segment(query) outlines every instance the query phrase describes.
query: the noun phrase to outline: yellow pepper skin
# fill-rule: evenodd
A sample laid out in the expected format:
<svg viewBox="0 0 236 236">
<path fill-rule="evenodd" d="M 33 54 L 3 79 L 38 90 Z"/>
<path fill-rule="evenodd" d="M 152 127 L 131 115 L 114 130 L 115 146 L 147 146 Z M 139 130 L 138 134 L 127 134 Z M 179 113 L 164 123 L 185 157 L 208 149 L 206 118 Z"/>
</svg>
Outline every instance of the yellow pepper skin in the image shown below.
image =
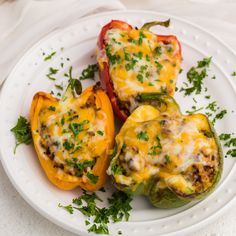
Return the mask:
<svg viewBox="0 0 236 236">
<path fill-rule="evenodd" d="M 71 89 L 67 89 L 65 96 L 60 100 L 55 98 L 49 94 L 43 92 L 39 92 L 34 95 L 30 111 L 30 116 L 31 128 L 34 145 L 36 151 L 41 165 L 46 175 L 52 184 L 63 190 L 70 190 L 79 187 L 88 191 L 94 191 L 99 189 L 105 184 L 107 176 L 106 171 L 109 164 L 109 150 L 112 149 L 114 140 L 114 120 L 112 108 L 109 99 L 106 94 L 102 89 L 94 86 L 88 88 L 78 97 L 74 97 Z M 87 177 L 86 176 L 87 171 L 81 176 L 76 175 L 66 172 L 64 168 L 70 168 L 64 161 L 64 166 L 55 165 L 55 161 L 50 157 L 42 144 L 44 138 L 42 134 L 42 125 L 40 122 L 40 117 L 43 112 L 51 107 L 56 107 L 57 110 L 51 112 L 59 116 L 67 103 L 73 104 L 73 106 L 77 112 L 77 117 L 81 117 L 79 112 L 82 106 L 92 103 L 92 106 L 96 115 L 98 114 L 103 115 L 104 122 L 103 123 L 104 137 L 98 145 L 103 147 L 102 152 L 94 160 L 90 159 L 89 160 L 95 161 L 94 165 L 90 166 L 89 173 L 97 177 L 96 183 Z M 86 128 L 83 135 L 88 135 Z M 76 156 L 80 156 L 80 151 L 79 149 Z M 88 109 L 85 107 L 85 116 Z M 67 118 L 63 123 L 69 122 Z M 85 154 L 87 151 L 85 148 Z M 62 151 L 66 153 L 66 150 Z M 57 159 L 56 153 L 55 155 Z"/>
</svg>

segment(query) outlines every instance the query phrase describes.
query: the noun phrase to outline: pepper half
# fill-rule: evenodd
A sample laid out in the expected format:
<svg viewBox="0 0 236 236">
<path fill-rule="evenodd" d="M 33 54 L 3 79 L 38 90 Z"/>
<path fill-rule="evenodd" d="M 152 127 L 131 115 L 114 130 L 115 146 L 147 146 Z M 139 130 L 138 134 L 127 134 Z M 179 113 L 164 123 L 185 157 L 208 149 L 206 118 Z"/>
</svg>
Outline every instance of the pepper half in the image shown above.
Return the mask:
<svg viewBox="0 0 236 236">
<path fill-rule="evenodd" d="M 113 148 L 114 130 L 114 120 L 112 108 L 109 99 L 103 89 L 96 87 L 90 87 L 81 93 L 79 97 L 75 97 L 71 88 L 68 88 L 66 93 L 60 101 L 49 94 L 43 92 L 39 92 L 34 96 L 31 107 L 30 115 L 32 135 L 36 151 L 41 165 L 50 181 L 59 188 L 65 190 L 69 190 L 79 186 L 85 190 L 94 191 L 102 187 L 106 180 L 106 171 L 109 164 L 108 151 Z"/>
<path fill-rule="evenodd" d="M 131 114 L 122 127 L 119 133 L 116 137 L 116 145 L 108 171 L 112 178 L 114 183 L 117 188 L 130 194 L 142 194 L 147 196 L 152 204 L 159 208 L 173 208 L 182 206 L 194 200 L 200 200 L 206 197 L 216 186 L 221 176 L 223 165 L 223 157 L 221 147 L 214 129 L 207 117 L 202 114 L 182 115 L 178 105 L 173 98 L 167 95 L 159 94 L 151 94 L 150 93 L 140 95 L 139 100 L 142 104 Z"/>
<path fill-rule="evenodd" d="M 136 108 L 135 99 L 140 93 L 155 92 L 165 92 L 172 96 L 175 91 L 176 78 L 179 72 L 182 59 L 181 50 L 181 46 L 175 35 L 157 35 L 150 32 L 149 28 L 156 25 L 160 25 L 165 27 L 169 26 L 170 21 L 160 22 L 153 22 L 147 23 L 140 29 L 134 28 L 125 22 L 117 20 L 113 20 L 103 27 L 98 38 L 97 49 L 97 57 L 99 68 L 101 84 L 106 89 L 112 104 L 114 111 L 121 120 L 125 121 L 132 111 Z"/>
</svg>

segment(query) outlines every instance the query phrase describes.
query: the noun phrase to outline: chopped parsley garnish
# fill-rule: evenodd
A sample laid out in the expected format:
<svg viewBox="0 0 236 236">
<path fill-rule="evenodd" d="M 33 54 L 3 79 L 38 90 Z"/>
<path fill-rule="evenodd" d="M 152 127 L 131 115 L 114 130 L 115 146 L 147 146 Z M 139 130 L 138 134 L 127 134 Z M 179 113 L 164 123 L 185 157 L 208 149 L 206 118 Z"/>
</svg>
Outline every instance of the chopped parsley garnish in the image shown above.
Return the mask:
<svg viewBox="0 0 236 236">
<path fill-rule="evenodd" d="M 122 167 L 119 165 L 115 164 L 111 166 L 111 171 L 112 171 L 114 175 L 121 175 L 123 171 Z"/>
<path fill-rule="evenodd" d="M 52 106 L 49 106 L 48 109 L 50 111 L 56 111 L 56 107 Z"/>
<path fill-rule="evenodd" d="M 138 61 L 134 59 L 133 58 L 130 62 L 125 65 L 125 69 L 128 71 L 134 68 L 135 65 Z"/>
<path fill-rule="evenodd" d="M 146 56 L 146 61 L 150 62 L 148 61 L 150 61 L 150 57 L 147 53 Z"/>
<path fill-rule="evenodd" d="M 98 135 L 103 136 L 104 134 L 104 132 L 100 130 L 98 130 L 97 133 Z"/>
<path fill-rule="evenodd" d="M 215 124 L 216 120 L 220 120 L 224 118 L 223 117 L 227 114 L 227 110 L 223 109 L 225 110 L 222 110 L 218 113 L 217 113 L 212 121 L 213 124 Z"/>
<path fill-rule="evenodd" d="M 119 55 L 113 54 L 112 54 L 111 50 L 111 46 L 107 44 L 105 47 L 107 58 L 108 56 L 109 62 L 110 63 L 113 65 L 116 63 L 119 63 L 121 58 L 120 57 Z"/>
<path fill-rule="evenodd" d="M 89 167 L 93 167 L 95 163 L 95 161 L 93 160 L 86 160 L 82 162 L 83 161 L 80 161 L 76 158 L 69 158 L 71 159 L 66 159 L 65 161 L 67 165 L 74 168 L 76 172 L 75 176 L 81 177 L 83 173 L 83 171 Z"/>
<path fill-rule="evenodd" d="M 63 86 L 59 85 L 55 85 L 56 88 L 60 90 L 63 90 Z"/>
<path fill-rule="evenodd" d="M 132 208 L 130 205 L 130 203 L 132 200 L 132 198 L 128 195 L 123 192 L 120 191 L 112 193 L 112 198 L 107 199 L 110 206 L 108 210 L 109 214 L 113 221 L 114 222 L 119 222 L 124 218 L 127 222 L 128 220 L 130 215 L 129 213 Z"/>
<path fill-rule="evenodd" d="M 236 157 L 236 148 L 235 150 L 236 144 L 236 138 L 232 136 L 234 135 L 232 134 L 227 133 L 223 133 L 219 135 L 219 139 L 223 142 L 224 146 L 228 148 L 228 149 L 227 153 L 226 154 L 226 158 L 228 154 L 229 155 L 232 157 Z M 229 149 L 229 148 L 233 148 L 231 149 Z"/>
<path fill-rule="evenodd" d="M 161 46 L 157 46 L 154 50 L 157 55 L 160 56 L 162 54 L 162 50 Z"/>
<path fill-rule="evenodd" d="M 44 60 L 44 61 L 48 61 L 48 60 L 52 59 L 53 56 L 57 54 L 56 53 L 55 51 L 45 57 Z"/>
<path fill-rule="evenodd" d="M 146 131 L 140 131 L 137 135 L 137 137 L 139 140 L 148 141 L 149 139 L 148 135 Z"/>
<path fill-rule="evenodd" d="M 53 75 L 57 74 L 58 71 L 59 70 L 51 67 L 50 66 L 48 74 L 46 74 L 47 78 L 51 80 L 55 80 L 57 79 L 53 77 Z"/>
<path fill-rule="evenodd" d="M 164 158 L 167 164 L 171 163 L 171 160 L 169 155 L 165 155 Z"/>
<path fill-rule="evenodd" d="M 227 151 L 226 155 L 230 155 L 232 157 L 236 157 L 236 149 L 231 149 Z"/>
<path fill-rule="evenodd" d="M 225 141 L 230 139 L 231 138 L 231 134 L 225 133 L 223 133 L 219 135 L 219 139 L 222 141 Z"/>
<path fill-rule="evenodd" d="M 112 221 L 113 222 L 121 222 L 124 218 L 127 222 L 130 215 L 129 213 L 132 208 L 130 205 L 132 198 L 128 195 L 124 193 L 119 191 L 112 194 L 111 198 L 108 198 L 108 202 L 109 206 L 101 208 L 97 206 L 97 201 L 102 201 L 95 192 L 90 194 L 84 191 L 82 196 L 79 197 L 72 200 L 72 204 L 63 207 L 60 203 L 58 206 L 66 210 L 71 214 L 73 214 L 74 210 L 78 210 L 88 218 L 85 220 L 85 224 L 89 227 L 87 232 L 92 232 L 98 234 L 109 234 L 108 223 Z"/>
<path fill-rule="evenodd" d="M 197 68 L 200 68 L 209 67 L 212 59 L 212 57 L 208 57 L 210 58 L 205 58 L 202 60 L 197 62 L 198 64 Z"/>
<path fill-rule="evenodd" d="M 80 80 L 93 79 L 94 81 L 95 74 L 98 70 L 98 64 L 90 64 L 92 65 L 88 65 L 87 68 L 84 69 L 81 74 L 80 79 Z"/>
<path fill-rule="evenodd" d="M 165 122 L 165 120 L 162 120 L 159 122 L 161 126 L 165 125 L 166 120 Z"/>
<path fill-rule="evenodd" d="M 207 71 L 208 68 L 211 62 L 211 57 L 207 58 L 205 58 L 202 60 L 197 62 L 197 67 L 191 67 L 189 71 L 187 73 L 187 79 L 189 84 L 186 85 L 186 87 L 182 87 L 179 91 L 183 91 L 185 96 L 189 95 L 193 93 L 196 94 L 200 94 L 202 90 L 203 82 L 204 79 L 208 76 Z"/>
<path fill-rule="evenodd" d="M 74 135 L 75 136 L 76 136 L 81 132 L 85 130 L 84 127 L 84 125 L 89 123 L 89 121 L 87 120 L 85 120 L 80 123 L 71 123 L 69 124 L 69 128 L 72 132 Z"/>
<path fill-rule="evenodd" d="M 74 143 L 71 143 L 67 141 L 66 140 L 63 144 L 63 147 L 67 150 L 72 150 L 70 149 L 74 148 L 75 144 L 74 146 Z"/>
<path fill-rule="evenodd" d="M 158 75 L 163 67 L 158 61 L 155 61 L 157 71 Z"/>
<path fill-rule="evenodd" d="M 73 214 L 74 210 L 71 204 L 66 206 L 64 206 L 59 203 L 58 206 L 59 207 L 64 209 L 71 214 Z"/>
<path fill-rule="evenodd" d="M 139 53 L 133 53 L 134 56 L 140 59 L 142 59 L 143 53 L 141 52 L 137 52 Z"/>
<path fill-rule="evenodd" d="M 13 132 L 14 135 L 16 140 L 16 144 L 14 149 L 14 153 L 16 152 L 16 148 L 21 144 L 27 144 L 27 145 L 31 143 L 32 141 L 32 137 L 31 133 L 30 124 L 25 117 L 21 116 L 20 116 L 17 121 L 17 122 L 16 126 L 11 129 L 10 131 Z"/>
<path fill-rule="evenodd" d="M 146 38 L 146 37 L 142 31 L 140 31 L 139 36 L 138 43 L 140 46 L 143 42 L 143 39 Z"/>
<path fill-rule="evenodd" d="M 209 103 L 207 107 L 205 108 L 213 112 L 214 112 L 218 111 L 216 110 L 219 109 L 217 105 L 216 101 Z"/>
<path fill-rule="evenodd" d="M 88 171 L 87 176 L 93 184 L 96 184 L 99 178 L 99 177 L 89 172 Z"/>
<path fill-rule="evenodd" d="M 233 72 L 232 72 L 231 76 L 236 76 L 236 71 L 235 71 Z"/>
<path fill-rule="evenodd" d="M 205 108 L 203 107 L 197 108 L 196 106 L 192 106 L 192 110 L 190 111 L 186 111 L 187 114 L 191 114 L 190 115 L 195 113 Z"/>
<path fill-rule="evenodd" d="M 143 82 L 143 75 L 142 74 L 138 74 L 137 76 L 137 80 L 141 82 L 142 84 Z"/>
</svg>

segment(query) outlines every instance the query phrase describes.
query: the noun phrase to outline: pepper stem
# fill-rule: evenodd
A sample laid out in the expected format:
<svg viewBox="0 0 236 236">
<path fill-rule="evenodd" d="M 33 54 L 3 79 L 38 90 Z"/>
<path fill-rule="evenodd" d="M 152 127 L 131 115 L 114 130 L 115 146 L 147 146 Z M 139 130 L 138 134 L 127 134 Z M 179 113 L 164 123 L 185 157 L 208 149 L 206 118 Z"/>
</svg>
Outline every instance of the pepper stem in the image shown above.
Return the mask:
<svg viewBox="0 0 236 236">
<path fill-rule="evenodd" d="M 148 30 L 152 27 L 158 25 L 165 27 L 169 27 L 170 23 L 170 19 L 166 20 L 168 21 L 156 21 L 145 23 L 141 28 L 141 30 Z"/>
</svg>

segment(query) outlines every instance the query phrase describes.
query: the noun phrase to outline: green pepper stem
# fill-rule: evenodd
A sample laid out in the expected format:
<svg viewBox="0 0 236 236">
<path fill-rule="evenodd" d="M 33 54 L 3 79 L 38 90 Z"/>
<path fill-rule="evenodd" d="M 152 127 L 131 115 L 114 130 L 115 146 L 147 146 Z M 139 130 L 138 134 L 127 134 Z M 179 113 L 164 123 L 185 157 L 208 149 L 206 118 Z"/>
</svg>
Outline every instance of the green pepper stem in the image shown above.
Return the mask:
<svg viewBox="0 0 236 236">
<path fill-rule="evenodd" d="M 169 27 L 170 23 L 170 19 L 166 20 L 168 21 L 156 21 L 145 23 L 141 28 L 141 30 L 148 30 L 152 27 L 158 25 L 165 27 Z"/>
</svg>

